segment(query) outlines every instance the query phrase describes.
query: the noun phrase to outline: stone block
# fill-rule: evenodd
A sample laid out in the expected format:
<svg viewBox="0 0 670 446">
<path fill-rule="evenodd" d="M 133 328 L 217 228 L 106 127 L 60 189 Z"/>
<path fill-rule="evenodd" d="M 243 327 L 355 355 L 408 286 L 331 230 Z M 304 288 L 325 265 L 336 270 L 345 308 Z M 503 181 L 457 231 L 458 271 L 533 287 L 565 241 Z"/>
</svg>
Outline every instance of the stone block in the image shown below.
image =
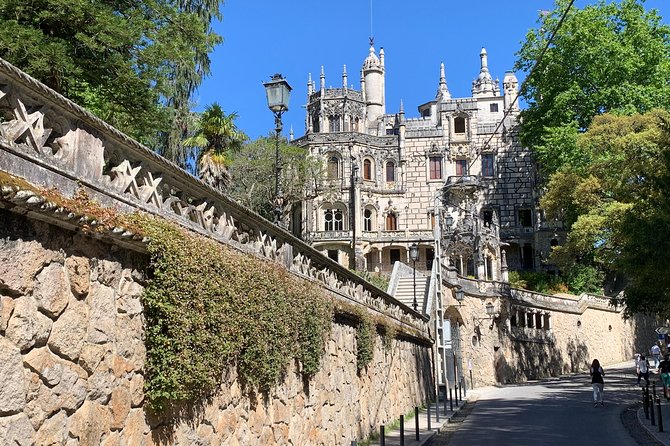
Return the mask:
<svg viewBox="0 0 670 446">
<path fill-rule="evenodd" d="M 0 444 L 4 445 L 21 446 L 33 446 L 35 443 L 34 439 L 35 435 L 35 431 L 30 422 L 25 414 L 21 413 L 13 416 L 0 417 Z"/>
<path fill-rule="evenodd" d="M 56 318 L 66 307 L 71 296 L 70 287 L 67 278 L 65 267 L 58 263 L 52 263 L 41 270 L 36 278 L 33 296 L 35 298 L 38 308 L 52 318 Z"/>
<path fill-rule="evenodd" d="M 4 333 L 7 327 L 10 318 L 14 309 L 14 301 L 11 297 L 5 296 L 0 295 L 0 333 Z"/>
<path fill-rule="evenodd" d="M 47 344 L 52 351 L 61 356 L 67 359 L 75 362 L 79 359 L 84 343 L 88 326 L 89 308 L 85 303 L 72 298 L 72 300 L 67 308 L 53 324 L 51 332 Z"/>
<path fill-rule="evenodd" d="M 44 265 L 63 259 L 59 253 L 45 249 L 42 244 L 36 241 L 14 241 L 0 240 L 0 289 L 11 295 L 24 295 L 32 292 L 34 284 L 34 278 Z"/>
<path fill-rule="evenodd" d="M 8 324 L 5 335 L 10 340 L 22 351 L 24 351 L 36 345 L 40 346 L 45 344 L 47 340 L 51 329 L 52 321 L 46 316 L 39 312 L 35 300 L 31 297 L 25 296 L 15 300 L 15 305 L 14 310 Z"/>
<path fill-rule="evenodd" d="M 67 257 L 65 264 L 67 268 L 68 275 L 71 291 L 77 298 L 83 298 L 88 294 L 90 287 L 90 277 L 91 273 L 89 260 L 85 257 L 75 256 Z"/>
<path fill-rule="evenodd" d="M 56 446 L 64 444 L 68 436 L 68 419 L 66 414 L 64 411 L 60 411 L 48 419 L 45 420 L 35 437 L 35 444 L 47 446 Z"/>
<path fill-rule="evenodd" d="M 27 387 L 24 378 L 23 363 L 21 354 L 19 348 L 7 339 L 0 337 L 0 414 L 9 414 L 21 411 L 25 407 Z"/>
<path fill-rule="evenodd" d="M 71 436 L 78 439 L 81 446 L 88 445 L 95 446 L 100 445 L 103 435 L 109 435 L 110 427 L 110 415 L 108 410 L 99 404 L 88 399 L 70 418 L 69 432 Z M 127 444 L 135 444 L 140 445 L 140 442 L 135 443 L 129 442 Z"/>
<path fill-rule="evenodd" d="M 87 341 L 96 344 L 102 344 L 115 341 L 116 321 L 116 310 L 115 293 L 112 287 L 93 283 L 88 297 L 87 302 L 90 308 L 88 331 L 87 332 Z"/>
</svg>

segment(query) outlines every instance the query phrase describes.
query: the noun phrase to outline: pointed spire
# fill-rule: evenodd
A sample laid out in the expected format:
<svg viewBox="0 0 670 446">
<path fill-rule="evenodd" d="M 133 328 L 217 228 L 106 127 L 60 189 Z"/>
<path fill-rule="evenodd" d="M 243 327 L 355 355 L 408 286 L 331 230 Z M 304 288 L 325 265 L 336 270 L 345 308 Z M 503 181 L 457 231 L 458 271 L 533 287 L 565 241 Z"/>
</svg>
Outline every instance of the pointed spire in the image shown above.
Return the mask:
<svg viewBox="0 0 670 446">
<path fill-rule="evenodd" d="M 310 96 L 314 91 L 314 84 L 312 78 L 311 73 L 312 72 L 308 73 L 308 80 L 307 84 L 308 96 Z"/>
<path fill-rule="evenodd" d="M 325 90 L 325 74 L 324 67 L 322 64 L 321 68 L 320 77 L 320 88 L 322 91 Z"/>
<path fill-rule="evenodd" d="M 293 128 L 291 123 L 289 137 L 289 141 L 293 141 L 294 139 L 294 133 Z"/>
<path fill-rule="evenodd" d="M 380 65 L 383 67 L 384 67 L 384 63 L 385 55 L 384 48 L 382 47 L 380 47 L 379 57 L 380 61 Z"/>
<path fill-rule="evenodd" d="M 436 96 L 437 100 L 441 99 L 443 100 L 452 98 L 451 97 L 447 86 L 445 72 L 445 67 L 443 61 L 440 64 L 440 77 L 438 90 Z"/>
<path fill-rule="evenodd" d="M 481 72 L 485 72 L 487 73 L 489 72 L 488 67 L 488 63 L 487 52 L 486 50 L 483 46 L 480 53 L 481 67 Z"/>
<path fill-rule="evenodd" d="M 399 113 L 404 114 L 404 108 L 403 101 L 401 98 L 400 103 Z"/>
<path fill-rule="evenodd" d="M 488 58 L 486 49 L 482 48 L 480 52 L 480 72 L 477 78 L 473 82 L 472 92 L 473 96 L 494 96 L 500 93 L 489 72 L 488 65 Z"/>
<path fill-rule="evenodd" d="M 346 64 L 344 64 L 343 67 L 342 80 L 343 78 L 343 87 L 346 91 L 347 87 L 348 80 L 347 73 Z"/>
</svg>

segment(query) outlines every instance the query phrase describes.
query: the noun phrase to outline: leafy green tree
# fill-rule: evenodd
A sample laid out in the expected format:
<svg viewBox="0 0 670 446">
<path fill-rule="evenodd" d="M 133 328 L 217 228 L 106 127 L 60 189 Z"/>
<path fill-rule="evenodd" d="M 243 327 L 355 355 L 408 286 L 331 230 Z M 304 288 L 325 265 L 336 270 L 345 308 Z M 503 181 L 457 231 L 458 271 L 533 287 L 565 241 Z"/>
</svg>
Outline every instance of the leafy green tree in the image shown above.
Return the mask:
<svg viewBox="0 0 670 446">
<path fill-rule="evenodd" d="M 547 175 L 557 171 L 562 165 L 586 162 L 575 143 L 577 134 L 588 129 L 594 117 L 607 112 L 631 113 L 638 112 L 643 113 L 657 107 L 670 109 L 670 27 L 662 23 L 656 11 L 644 11 L 644 0 L 623 0 L 619 2 L 601 2 L 578 9 L 572 8 L 532 76 L 527 80 L 522 94 L 529 106 L 522 113 L 522 142 L 536 151 L 542 169 Z M 517 69 L 528 72 L 535 64 L 568 4 L 568 0 L 556 0 L 554 11 L 541 15 L 536 29 L 530 30 L 518 54 Z"/>
<path fill-rule="evenodd" d="M 211 19 L 220 17 L 219 0 L 148 0 L 144 1 L 66 0 L 0 0 L 0 56 L 70 99 L 87 108 L 97 116 L 151 147 L 160 147 L 163 154 L 184 167 L 187 161 L 179 142 L 187 131 L 190 101 L 192 94 L 210 70 L 209 54 L 222 39 L 210 29 Z"/>
<path fill-rule="evenodd" d="M 568 232 L 566 243 L 553 249 L 551 260 L 567 272 L 567 279 L 571 289 L 581 291 L 594 291 L 604 279 L 608 279 L 609 291 L 621 288 L 621 277 L 629 281 L 624 300 L 631 312 L 640 310 L 658 312 L 664 307 L 656 305 L 659 298 L 670 309 L 670 280 L 664 281 L 665 249 L 670 248 L 670 237 L 666 231 L 670 226 L 670 113 L 663 110 L 654 110 L 643 115 L 621 116 L 607 114 L 595 117 L 588 131 L 578 136 L 576 145 L 587 162 L 582 165 L 566 165 L 550 177 L 546 193 L 540 203 L 549 219 L 562 219 Z"/>
<path fill-rule="evenodd" d="M 184 141 L 184 146 L 192 149 L 197 161 L 197 172 L 200 178 L 213 187 L 223 192 L 230 185 L 231 177 L 229 170 L 234 153 L 240 150 L 247 136 L 237 128 L 234 122 L 237 117 L 236 113 L 226 114 L 218 103 L 213 103 L 207 107 L 197 119 L 195 133 Z"/>
<path fill-rule="evenodd" d="M 253 210 L 269 220 L 273 220 L 273 201 L 275 194 L 275 150 L 276 138 L 273 134 L 266 137 L 259 138 L 244 145 L 240 151 L 234 154 L 231 169 L 233 180 L 229 189 L 228 193 L 239 202 Z M 279 144 L 280 160 L 281 165 L 280 186 L 284 200 L 282 221 L 286 221 L 294 204 L 312 196 L 321 189 L 320 180 L 323 176 L 323 168 L 321 162 L 308 156 L 306 149 L 289 144 L 284 138 L 280 138 Z"/>
</svg>

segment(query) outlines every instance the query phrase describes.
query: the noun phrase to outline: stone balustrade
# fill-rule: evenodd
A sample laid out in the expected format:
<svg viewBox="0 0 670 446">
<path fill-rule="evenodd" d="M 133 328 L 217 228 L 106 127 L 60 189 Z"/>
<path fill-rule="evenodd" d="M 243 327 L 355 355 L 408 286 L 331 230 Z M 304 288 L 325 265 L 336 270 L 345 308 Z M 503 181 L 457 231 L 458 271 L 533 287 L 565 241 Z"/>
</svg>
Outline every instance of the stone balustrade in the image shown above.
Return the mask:
<svg viewBox="0 0 670 446">
<path fill-rule="evenodd" d="M 322 284 L 340 298 L 365 306 L 371 311 L 381 313 L 428 337 L 428 326 L 425 318 L 283 230 L 211 188 L 207 185 L 11 65 L 0 58 L 0 170 L 24 179 L 37 186 L 56 189 L 65 196 L 72 196 L 82 188 L 101 205 L 113 207 L 125 212 L 142 211 L 161 216 L 221 242 L 283 264 L 295 274 Z M 26 191 L 4 198 L 51 219 L 57 210 Z M 350 135 L 346 133 L 307 135 L 307 138 L 321 138 L 347 141 Z M 382 146 L 397 144 L 397 137 L 369 137 Z M 62 226 L 65 219 L 72 225 L 73 219 L 69 218 L 52 218 Z M 141 239 L 129 245 L 141 250 Z M 123 239 L 124 229 L 118 227 L 118 239 Z M 132 233 L 124 238 L 132 240 Z"/>
</svg>

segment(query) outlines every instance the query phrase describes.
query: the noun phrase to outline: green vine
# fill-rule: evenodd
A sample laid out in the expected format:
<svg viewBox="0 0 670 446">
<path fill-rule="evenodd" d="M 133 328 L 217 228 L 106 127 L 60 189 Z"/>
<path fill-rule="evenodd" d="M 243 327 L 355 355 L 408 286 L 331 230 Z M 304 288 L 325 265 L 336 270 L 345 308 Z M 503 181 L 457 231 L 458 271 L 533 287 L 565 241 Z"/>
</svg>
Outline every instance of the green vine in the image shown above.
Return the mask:
<svg viewBox="0 0 670 446">
<path fill-rule="evenodd" d="M 262 260 L 199 236 L 195 236 L 163 220 L 137 216 L 135 220 L 149 237 L 151 275 L 143 295 L 147 326 L 146 340 L 147 352 L 147 378 L 145 390 L 149 406 L 158 413 L 174 403 L 195 400 L 215 390 L 226 367 L 236 365 L 240 378 L 249 390 L 267 391 L 277 383 L 293 357 L 301 362 L 303 375 L 310 377 L 318 371 L 324 344 L 332 323 L 332 304 L 320 288 L 292 275 L 280 265 Z"/>
<path fill-rule="evenodd" d="M 357 368 L 359 372 L 364 369 L 369 365 L 373 358 L 376 333 L 376 326 L 372 318 L 367 314 L 359 310 L 358 319 L 358 323 L 356 331 L 357 355 Z"/>
</svg>

